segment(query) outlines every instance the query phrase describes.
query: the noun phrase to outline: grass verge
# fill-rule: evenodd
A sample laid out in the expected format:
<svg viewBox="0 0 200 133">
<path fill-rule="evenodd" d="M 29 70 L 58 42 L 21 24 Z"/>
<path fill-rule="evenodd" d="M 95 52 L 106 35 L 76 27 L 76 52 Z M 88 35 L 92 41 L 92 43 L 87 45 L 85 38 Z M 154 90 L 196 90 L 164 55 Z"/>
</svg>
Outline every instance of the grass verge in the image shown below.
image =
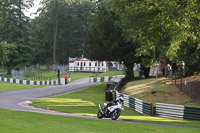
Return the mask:
<svg viewBox="0 0 200 133">
<path fill-rule="evenodd" d="M 127 83 L 124 90 L 121 92 L 123 93 L 133 97 L 138 98 L 144 101 L 152 103 L 155 105 L 156 102 L 165 103 L 182 105 L 187 106 L 193 106 L 200 107 L 200 103 L 195 101 L 189 97 L 181 91 L 174 85 L 165 78 L 158 78 L 156 81 L 155 78 L 151 78 L 149 79 L 138 80 L 131 82 Z"/>
<path fill-rule="evenodd" d="M 15 90 L 22 89 L 26 89 L 35 88 L 44 87 L 44 85 L 29 85 L 17 84 L 13 83 L 3 82 L 0 81 L 0 91 Z"/>
<path fill-rule="evenodd" d="M 99 75 L 95 77 L 107 77 L 108 76 L 109 77 L 119 75 L 125 75 L 125 71 L 109 71 L 104 73 L 98 74 Z M 134 71 L 134 75 L 135 77 L 139 77 L 139 71 Z"/>
<path fill-rule="evenodd" d="M 131 123 L 116 122 L 112 121 L 95 120 L 91 119 L 77 118 L 58 116 L 42 114 L 32 113 L 28 112 L 14 111 L 0 109 L 0 117 L 1 115 L 0 124 L 0 131 L 3 133 L 38 133 L 36 132 L 43 133 L 81 133 L 95 133 L 93 132 L 103 133 L 107 132 L 112 133 L 122 133 L 120 132 L 127 133 L 133 132 L 140 133 L 172 133 L 176 132 L 187 133 L 195 133 L 199 132 L 199 129 L 188 129 L 172 128 L 155 126 L 147 125 L 143 125 Z"/>
<path fill-rule="evenodd" d="M 70 73 L 71 82 L 79 79 L 85 78 L 96 75 L 93 73 Z"/>
<path fill-rule="evenodd" d="M 106 72 L 98 74 L 99 75 L 95 77 L 110 77 L 118 75 L 125 75 L 124 71 L 110 71 Z"/>
<path fill-rule="evenodd" d="M 45 98 L 34 100 L 32 105 L 41 108 L 47 108 L 47 106 L 52 110 L 56 110 L 58 111 L 65 112 L 82 115 L 95 116 L 95 118 L 98 111 L 98 105 L 100 102 L 102 105 L 105 101 L 105 93 L 106 83 L 102 83 L 102 84 L 88 88 L 83 90 L 68 94 L 58 96 L 50 98 Z M 163 118 L 147 116 L 142 115 L 130 109 L 126 108 L 125 108 L 120 117 L 120 119 L 142 122 L 154 123 L 167 124 L 171 125 L 188 126 L 200 127 L 200 122 L 198 121 L 189 121 L 175 120 Z"/>
<path fill-rule="evenodd" d="M 39 73 L 34 76 L 27 78 L 25 79 L 28 80 L 38 80 L 36 81 L 45 80 L 51 80 L 49 79 L 53 80 L 57 80 L 57 72 L 51 71 L 47 72 L 43 72 Z M 96 75 L 93 73 L 73 73 L 71 72 L 70 74 L 71 82 L 75 80 L 88 77 Z M 65 75 L 63 72 L 60 76 L 62 78 L 64 78 L 64 74 Z"/>
</svg>

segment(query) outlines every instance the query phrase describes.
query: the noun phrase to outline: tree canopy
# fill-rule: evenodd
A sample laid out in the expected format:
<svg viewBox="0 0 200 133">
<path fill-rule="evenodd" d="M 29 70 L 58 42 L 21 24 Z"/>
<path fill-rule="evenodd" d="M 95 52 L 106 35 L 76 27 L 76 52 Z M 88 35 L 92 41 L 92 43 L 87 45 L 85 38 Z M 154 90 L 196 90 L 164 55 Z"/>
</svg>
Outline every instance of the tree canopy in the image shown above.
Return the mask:
<svg viewBox="0 0 200 133">
<path fill-rule="evenodd" d="M 102 61 L 104 60 L 109 61 L 116 60 L 114 61 L 124 62 L 124 63 L 127 67 L 127 78 L 132 81 L 134 77 L 133 73 L 133 69 L 134 63 L 138 62 L 138 58 L 135 53 L 138 46 L 137 42 L 135 41 L 130 41 L 125 38 L 123 34 L 123 30 L 119 25 L 118 27 L 115 23 L 119 21 L 119 16 L 114 12 L 110 10 L 109 9 L 109 5 L 110 6 L 108 2 L 103 2 L 98 5 L 98 6 L 96 14 L 95 14 L 93 22 L 88 32 L 87 42 L 88 44 L 86 50 L 86 57 L 90 58 L 90 59 Z"/>
<path fill-rule="evenodd" d="M 186 66 L 186 73 L 189 75 L 200 71 L 200 63 L 199 59 L 200 55 L 200 0 L 111 0 L 41 0 L 42 7 L 38 9 L 40 13 L 38 17 L 31 19 L 24 15 L 23 11 L 33 6 L 33 0 L 0 0 L 0 62 L 9 67 L 19 67 L 25 65 L 37 63 L 67 63 L 69 57 L 80 57 L 83 53 L 83 47 L 87 57 L 91 59 L 100 61 L 105 60 L 109 61 L 114 60 L 125 63 L 127 67 L 128 79 L 133 80 L 132 69 L 134 63 L 141 63 L 146 66 L 150 66 L 154 60 L 174 63 L 184 59 Z"/>
<path fill-rule="evenodd" d="M 74 57 L 78 57 L 82 55 L 83 53 L 83 46 L 85 42 L 86 28 L 88 27 L 90 20 L 90 16 L 91 16 L 94 9 L 94 3 L 91 2 L 87 0 L 77 0 L 73 1 L 57 0 L 46 1 L 44 0 L 44 6 L 40 9 L 41 11 L 40 16 L 35 18 L 32 23 L 33 25 L 34 33 L 33 31 L 34 38 L 34 42 L 40 44 L 37 48 L 38 50 L 36 54 L 37 57 L 39 57 L 39 61 L 42 62 L 53 63 L 53 54 L 53 50 L 55 49 L 56 53 L 54 53 L 55 54 L 57 63 L 67 63 L 68 58 L 69 56 Z M 56 38 L 56 49 L 55 47 L 54 49 L 55 41 Z M 57 31 L 56 36 L 55 38 L 55 29 Z"/>
</svg>

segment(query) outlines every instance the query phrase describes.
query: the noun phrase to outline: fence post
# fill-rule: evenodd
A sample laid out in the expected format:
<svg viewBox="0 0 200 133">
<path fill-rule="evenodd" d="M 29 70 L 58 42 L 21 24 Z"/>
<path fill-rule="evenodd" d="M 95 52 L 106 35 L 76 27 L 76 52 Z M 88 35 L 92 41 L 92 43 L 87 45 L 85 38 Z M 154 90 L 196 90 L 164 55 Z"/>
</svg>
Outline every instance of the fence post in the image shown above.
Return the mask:
<svg viewBox="0 0 200 133">
<path fill-rule="evenodd" d="M 190 87 L 191 85 L 190 89 L 191 88 L 190 90 L 191 97 L 192 99 L 192 81 Z"/>
<path fill-rule="evenodd" d="M 152 117 L 154 114 L 154 110 L 153 103 L 151 103 L 151 111 L 152 115 L 151 113 Z"/>
<path fill-rule="evenodd" d="M 182 76 L 181 78 L 181 92 L 182 90 Z"/>
<path fill-rule="evenodd" d="M 176 63 L 175 66 L 175 86 L 176 84 L 176 73 L 177 75 L 176 70 Z"/>
</svg>

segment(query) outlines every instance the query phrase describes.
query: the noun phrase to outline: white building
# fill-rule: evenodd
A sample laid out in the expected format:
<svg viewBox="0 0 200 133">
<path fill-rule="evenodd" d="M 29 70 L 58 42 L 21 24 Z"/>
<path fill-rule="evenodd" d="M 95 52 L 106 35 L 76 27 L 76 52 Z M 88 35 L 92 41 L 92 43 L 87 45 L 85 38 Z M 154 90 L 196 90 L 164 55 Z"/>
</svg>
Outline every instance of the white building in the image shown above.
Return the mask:
<svg viewBox="0 0 200 133">
<path fill-rule="evenodd" d="M 104 72 L 112 70 L 120 70 L 124 69 L 124 67 L 123 62 L 121 65 L 119 62 L 113 61 L 107 62 L 109 61 L 92 61 L 86 58 L 70 58 L 69 56 L 69 71 L 73 72 L 77 71 L 86 72 Z"/>
</svg>

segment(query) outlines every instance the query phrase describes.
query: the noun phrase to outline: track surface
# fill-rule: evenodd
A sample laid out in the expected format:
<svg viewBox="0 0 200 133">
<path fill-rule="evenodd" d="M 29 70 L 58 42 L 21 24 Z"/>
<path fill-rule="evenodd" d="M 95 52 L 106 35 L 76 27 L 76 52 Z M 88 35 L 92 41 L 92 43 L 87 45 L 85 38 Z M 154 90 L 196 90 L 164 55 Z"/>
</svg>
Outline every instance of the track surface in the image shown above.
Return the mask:
<svg viewBox="0 0 200 133">
<path fill-rule="evenodd" d="M 84 78 L 86 79 L 77 80 L 67 85 L 55 86 L 51 86 L 39 88 L 27 89 L 18 90 L 4 91 L 0 91 L 0 108 L 15 110 L 31 110 L 29 111 L 39 110 L 36 108 L 32 108 L 30 109 L 26 107 L 19 105 L 19 103 L 29 100 L 37 99 L 39 98 L 50 97 L 54 96 L 68 93 L 83 89 L 92 86 L 97 85 L 97 83 L 88 83 L 89 79 L 88 78 Z"/>
<path fill-rule="evenodd" d="M 56 111 L 48 110 L 32 107 L 27 104 L 29 103 L 28 101 L 35 99 L 47 97 L 50 97 L 63 94 L 69 93 L 83 89 L 99 84 L 97 83 L 88 83 L 89 79 L 87 78 L 83 79 L 77 80 L 67 85 L 57 86 L 53 86 L 38 88 L 28 89 L 18 90 L 4 91 L 0 91 L 0 108 L 5 109 L 16 110 L 20 111 L 33 112 L 38 113 L 55 115 L 73 117 L 83 118 L 94 119 L 98 119 L 95 117 L 83 116 L 66 113 L 64 113 Z M 116 121 L 122 122 L 135 123 L 140 124 L 151 125 L 167 127 L 184 128 L 196 128 L 194 127 L 176 126 L 172 125 L 158 124 L 129 121 L 118 120 Z M 102 119 L 105 120 L 111 120 L 109 119 Z"/>
</svg>

